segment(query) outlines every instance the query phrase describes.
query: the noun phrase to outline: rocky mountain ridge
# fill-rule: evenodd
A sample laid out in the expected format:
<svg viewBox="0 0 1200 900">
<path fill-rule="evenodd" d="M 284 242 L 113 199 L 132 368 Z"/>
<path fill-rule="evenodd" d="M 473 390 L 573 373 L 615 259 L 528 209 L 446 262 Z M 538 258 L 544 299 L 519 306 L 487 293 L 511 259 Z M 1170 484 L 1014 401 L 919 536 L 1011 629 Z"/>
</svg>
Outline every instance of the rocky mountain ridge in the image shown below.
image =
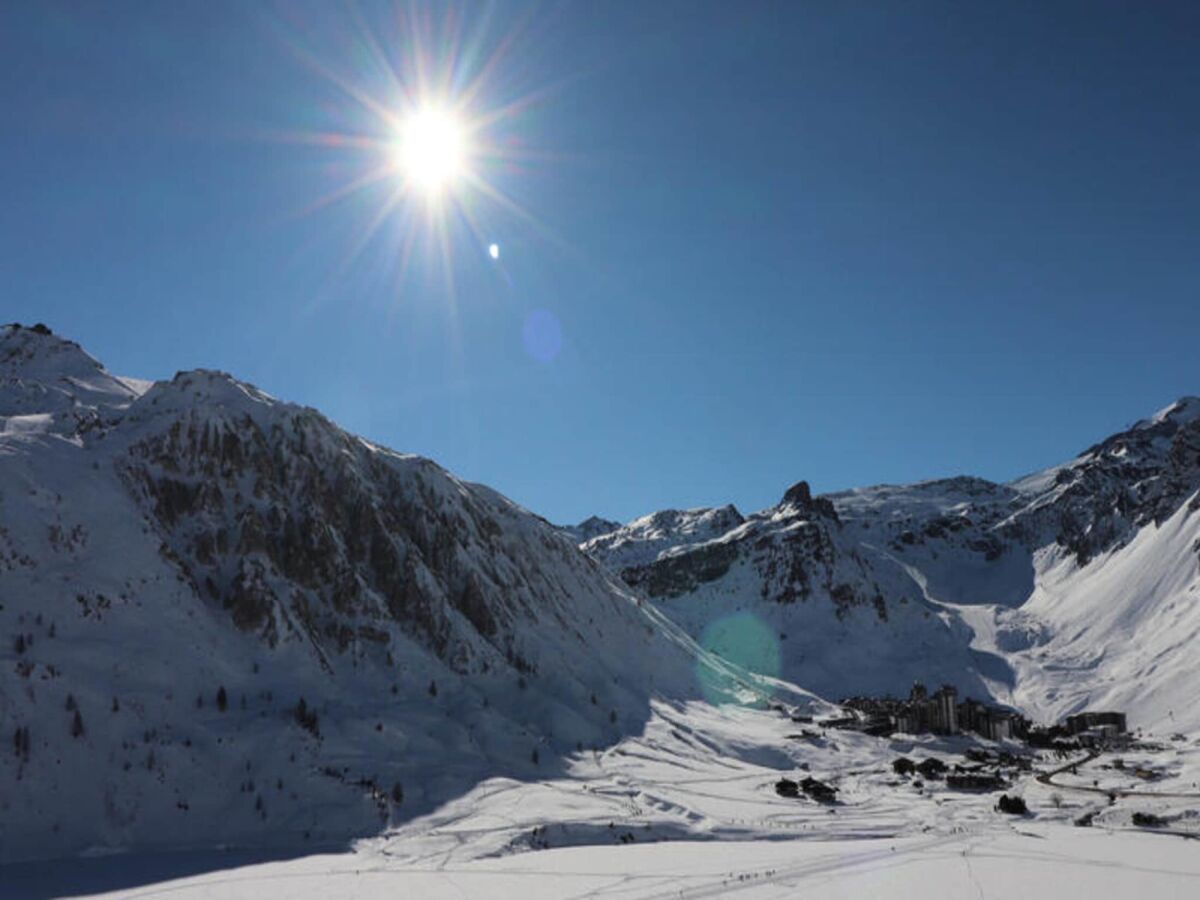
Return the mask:
<svg viewBox="0 0 1200 900">
<path fill-rule="evenodd" d="M 704 651 L 550 525 L 487 488 L 461 481 L 429 460 L 381 448 L 339 429 L 314 410 L 283 402 L 224 373 L 198 369 L 155 384 L 113 376 L 79 347 L 44 330 L 6 326 L 0 333 L 0 671 L 0 724 L 11 749 L 0 757 L 0 856 L 9 859 L 136 846 L 327 842 L 368 833 L 442 803 L 488 777 L 544 778 L 572 754 L 606 746 L 645 723 L 655 697 L 696 698 L 715 684 L 754 695 L 756 686 Z"/>
<path fill-rule="evenodd" d="M 1200 398 L 1186 398 L 1090 448 L 1070 462 L 1004 485 L 965 476 L 902 486 L 884 485 L 814 497 L 805 482 L 792 487 L 775 507 L 727 519 L 730 508 L 656 512 L 582 543 L 582 548 L 656 602 L 700 639 L 730 614 L 750 614 L 768 625 L 783 649 L 766 647 L 764 661 L 747 652 L 738 661 L 753 668 L 764 668 L 828 696 L 862 692 L 901 692 L 912 678 L 947 680 L 961 689 L 1053 714 L 1089 700 L 1095 693 L 1079 688 L 1105 680 L 1090 669 L 1073 689 L 1056 688 L 1053 697 L 1039 697 L 1040 670 L 1062 668 L 1051 651 L 1059 613 L 1043 597 L 1054 571 L 1057 593 L 1071 593 L 1058 582 L 1106 568 L 1136 542 L 1163 534 L 1175 517 L 1179 527 L 1169 540 L 1188 543 L 1179 589 L 1193 601 L 1200 552 Z M 1142 572 L 1135 581 L 1106 589 L 1120 592 L 1129 623 L 1145 613 L 1138 601 L 1150 589 Z M 1174 698 L 1146 711 L 1153 720 L 1173 711 Z M 1097 646 L 1121 643 L 1120 635 L 1096 634 Z M 1148 647 L 1144 668 L 1153 667 L 1156 649 Z M 1200 616 L 1192 612 L 1187 625 L 1200 631 Z"/>
</svg>

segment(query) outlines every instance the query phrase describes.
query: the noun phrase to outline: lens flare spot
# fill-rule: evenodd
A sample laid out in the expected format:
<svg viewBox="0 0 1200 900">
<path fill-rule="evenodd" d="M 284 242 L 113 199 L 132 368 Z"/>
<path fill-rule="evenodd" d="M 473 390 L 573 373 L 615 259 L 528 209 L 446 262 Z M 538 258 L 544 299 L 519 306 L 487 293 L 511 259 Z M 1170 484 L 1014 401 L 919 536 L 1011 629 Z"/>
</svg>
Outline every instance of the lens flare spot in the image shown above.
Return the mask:
<svg viewBox="0 0 1200 900">
<path fill-rule="evenodd" d="M 771 677 L 778 677 L 781 672 L 781 652 L 780 643 L 774 630 L 752 613 L 740 612 L 713 621 L 704 630 L 700 642 L 704 649 L 745 670 Z M 714 703 L 727 703 L 737 692 L 735 683 L 730 675 L 701 665 L 696 672 L 705 698 Z"/>
<path fill-rule="evenodd" d="M 488 253 L 492 260 L 498 260 L 500 256 L 500 249 L 499 245 L 495 243 L 491 243 L 488 248 Z"/>
<path fill-rule="evenodd" d="M 562 345 L 562 332 L 560 323 L 556 316 L 547 310 L 540 309 L 532 311 L 526 318 L 522 330 L 523 345 L 527 353 L 537 361 L 543 363 L 550 363 L 559 355 Z"/>
</svg>

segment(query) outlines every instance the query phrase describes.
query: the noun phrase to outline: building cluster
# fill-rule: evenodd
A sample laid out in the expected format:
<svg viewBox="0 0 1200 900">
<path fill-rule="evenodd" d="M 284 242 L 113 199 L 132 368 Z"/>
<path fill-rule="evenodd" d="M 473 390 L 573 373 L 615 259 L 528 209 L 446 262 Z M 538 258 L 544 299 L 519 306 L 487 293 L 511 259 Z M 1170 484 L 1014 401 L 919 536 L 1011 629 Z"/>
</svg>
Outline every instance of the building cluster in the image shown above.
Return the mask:
<svg viewBox="0 0 1200 900">
<path fill-rule="evenodd" d="M 1068 716 L 1065 721 L 1065 731 L 1083 746 L 1097 746 L 1109 744 L 1127 732 L 1126 715 L 1120 712 L 1093 711 L 1080 713 Z"/>
<path fill-rule="evenodd" d="M 843 701 L 843 705 L 856 711 L 865 717 L 863 729 L 873 734 L 889 734 L 893 732 L 953 734 L 970 731 L 993 740 L 1026 736 L 1030 723 L 1014 712 L 989 706 L 971 698 L 959 702 L 956 687 L 947 684 L 930 695 L 924 684 L 915 683 L 907 699 L 858 697 Z"/>
<path fill-rule="evenodd" d="M 914 683 L 907 699 L 868 697 L 853 697 L 842 701 L 842 706 L 854 711 L 855 716 L 824 722 L 829 727 L 851 728 L 883 737 L 896 732 L 912 734 L 928 733 L 947 734 L 971 732 L 992 740 L 1019 739 L 1036 746 L 1102 746 L 1120 743 L 1127 731 L 1126 715 L 1121 712 L 1089 711 L 1068 716 L 1062 724 L 1034 727 L 1029 720 L 1010 710 L 990 706 L 972 698 L 959 701 L 955 687 L 946 684 L 930 695 L 923 683 Z"/>
</svg>

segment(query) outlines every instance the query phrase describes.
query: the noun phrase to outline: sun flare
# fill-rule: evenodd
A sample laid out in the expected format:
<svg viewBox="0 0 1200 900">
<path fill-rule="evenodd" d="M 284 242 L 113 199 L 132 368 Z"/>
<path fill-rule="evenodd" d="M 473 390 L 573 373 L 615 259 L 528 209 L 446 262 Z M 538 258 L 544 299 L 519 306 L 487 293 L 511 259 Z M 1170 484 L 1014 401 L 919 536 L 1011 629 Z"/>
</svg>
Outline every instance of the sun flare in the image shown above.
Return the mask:
<svg viewBox="0 0 1200 900">
<path fill-rule="evenodd" d="M 304 64 L 333 87 L 342 101 L 321 106 L 321 129 L 280 133 L 281 139 L 318 148 L 324 157 L 319 173 L 328 189 L 299 210 L 300 215 L 341 204 L 361 215 L 348 240 L 341 270 L 370 260 L 378 267 L 373 274 L 404 286 L 412 278 L 440 277 L 452 297 L 456 270 L 463 265 L 455 248 L 468 248 L 493 264 L 501 259 L 501 247 L 492 243 L 496 234 L 514 235 L 521 226 L 558 245 L 560 240 L 510 193 L 532 172 L 556 160 L 532 139 L 533 113 L 553 95 L 556 86 L 532 82 L 522 60 L 529 35 L 527 23 L 493 35 L 486 17 L 464 16 L 451 0 L 446 17 L 426 16 L 414 5 L 396 4 L 397 16 L 357 19 L 326 49 L 325 32 L 283 29 L 289 47 Z"/>
<path fill-rule="evenodd" d="M 462 123 L 451 111 L 435 108 L 426 108 L 414 112 L 402 121 L 395 149 L 394 161 L 399 175 L 417 191 L 431 197 L 439 195 L 454 184 L 465 172 L 468 153 L 466 134 Z"/>
</svg>

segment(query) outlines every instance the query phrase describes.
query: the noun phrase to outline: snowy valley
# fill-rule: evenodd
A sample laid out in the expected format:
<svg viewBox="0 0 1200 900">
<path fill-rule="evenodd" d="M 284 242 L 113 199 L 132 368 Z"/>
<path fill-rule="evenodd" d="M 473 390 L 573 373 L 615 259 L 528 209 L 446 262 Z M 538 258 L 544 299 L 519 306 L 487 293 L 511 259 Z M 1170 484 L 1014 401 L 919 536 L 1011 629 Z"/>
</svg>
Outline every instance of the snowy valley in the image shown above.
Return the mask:
<svg viewBox="0 0 1200 900">
<path fill-rule="evenodd" d="M 1151 871 L 1164 896 L 1189 896 L 1200 869 L 1189 835 L 1200 836 L 1200 709 L 1193 700 L 1200 657 L 1200 399 L 1184 399 L 1059 466 L 1004 485 L 969 477 L 816 496 L 800 481 L 769 509 L 745 515 L 733 507 L 656 512 L 623 525 L 598 518 L 560 529 L 483 486 L 464 482 L 425 458 L 395 452 L 346 433 L 316 411 L 280 401 L 226 374 L 198 369 L 155 383 L 114 376 L 78 346 L 39 327 L 4 326 L 0 341 L 0 719 L 0 897 L 166 890 L 186 896 L 393 896 L 398 885 L 418 896 L 500 895 L 783 896 L 800 884 L 822 891 L 904 897 L 919 881 L 895 874 L 950 870 L 956 896 L 974 896 L 975 866 L 1009 889 L 1040 897 L 1002 862 L 1019 856 L 1098 885 L 1100 862 L 1114 854 Z M 1119 751 L 1066 753 L 971 735 L 888 734 L 837 727 L 843 697 L 905 694 L 917 679 L 1050 723 L 1087 708 L 1124 710 L 1136 735 Z M 1001 774 L 1029 811 L 1013 818 L 994 811 L 998 792 L 966 792 L 895 770 L 897 758 L 940 759 L 949 768 L 1003 752 L 1029 761 Z M 780 795 L 778 782 L 810 776 L 837 789 L 833 803 Z M 716 859 L 705 844 L 736 841 L 737 851 Z"/>
</svg>

